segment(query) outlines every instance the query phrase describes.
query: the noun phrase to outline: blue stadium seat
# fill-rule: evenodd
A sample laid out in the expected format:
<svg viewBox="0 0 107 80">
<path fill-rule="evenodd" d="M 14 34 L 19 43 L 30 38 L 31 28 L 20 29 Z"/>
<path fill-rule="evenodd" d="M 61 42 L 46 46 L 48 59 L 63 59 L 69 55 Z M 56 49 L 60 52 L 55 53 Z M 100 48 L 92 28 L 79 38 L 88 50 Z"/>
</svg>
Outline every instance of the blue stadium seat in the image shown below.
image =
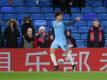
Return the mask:
<svg viewBox="0 0 107 80">
<path fill-rule="evenodd" d="M 99 14 L 98 17 L 98 19 L 104 21 L 102 20 L 107 20 L 107 14 Z"/>
<path fill-rule="evenodd" d="M 4 32 L 6 28 L 7 27 L 1 27 L 1 30 Z"/>
<path fill-rule="evenodd" d="M 104 3 L 104 7 L 107 7 L 107 0 L 104 0 L 103 5 Z"/>
<path fill-rule="evenodd" d="M 66 20 L 66 19 L 70 19 L 70 18 L 69 14 L 64 14 L 64 15 L 63 19 Z"/>
<path fill-rule="evenodd" d="M 74 26 L 77 27 L 87 27 L 87 22 L 83 20 L 80 21 L 75 23 Z"/>
<path fill-rule="evenodd" d="M 0 15 L 0 20 L 4 19 L 3 18 L 3 15 L 1 13 Z"/>
<path fill-rule="evenodd" d="M 103 6 L 102 2 L 104 1 L 100 0 L 95 0 L 93 3 L 93 7 L 99 7 Z"/>
<path fill-rule="evenodd" d="M 76 33 L 78 34 L 74 33 L 76 34 L 72 34 L 73 38 L 77 39 L 75 40 L 80 40 L 80 36 L 81 38 L 80 34 Z"/>
<path fill-rule="evenodd" d="M 21 6 L 19 7 L 23 6 L 22 0 L 13 0 L 13 6 L 16 7 Z"/>
<path fill-rule="evenodd" d="M 62 10 L 59 8 L 55 8 L 55 12 L 60 11 Z"/>
<path fill-rule="evenodd" d="M 45 26 L 46 32 L 52 31 L 51 30 L 51 28 Z"/>
<path fill-rule="evenodd" d="M 21 27 L 18 27 L 19 32 L 21 33 L 22 31 L 21 32 Z"/>
<path fill-rule="evenodd" d="M 34 22 L 34 26 L 36 27 L 37 30 L 40 26 L 45 26 L 46 28 L 47 24 L 47 21 L 45 20 L 35 20 Z"/>
<path fill-rule="evenodd" d="M 42 25 L 46 26 L 47 25 L 47 21 L 45 20 L 34 20 L 35 27 L 36 26 L 42 26 Z"/>
<path fill-rule="evenodd" d="M 47 7 L 51 5 L 51 0 L 40 0 L 39 3 L 40 8 L 41 7 L 45 7 L 46 6 Z"/>
<path fill-rule="evenodd" d="M 44 13 L 53 13 L 54 12 L 52 8 L 50 7 L 43 7 L 42 9 L 41 7 L 41 12 Z"/>
<path fill-rule="evenodd" d="M 3 31 L 7 26 L 7 21 L 9 20 L 2 20 L 1 27 Z"/>
<path fill-rule="evenodd" d="M 83 19 L 83 15 L 81 14 L 72 14 L 71 20 L 72 19 L 76 19 L 76 17 L 81 17 L 79 18 Z"/>
<path fill-rule="evenodd" d="M 47 20 L 48 27 L 51 28 L 52 28 L 52 24 L 53 20 Z"/>
<path fill-rule="evenodd" d="M 107 21 L 102 21 L 101 24 L 103 28 L 105 33 L 107 33 Z"/>
<path fill-rule="evenodd" d="M 0 5 L 2 5 L 2 1 L 0 1 Z"/>
<path fill-rule="evenodd" d="M 103 7 L 95 7 L 94 10 L 95 13 L 107 13 L 107 8 Z"/>
<path fill-rule="evenodd" d="M 9 6 L 8 1 L 9 0 L 0 0 L 0 5 L 1 7 L 5 7 Z"/>
<path fill-rule="evenodd" d="M 80 33 L 88 33 L 89 27 L 80 27 L 79 30 Z"/>
<path fill-rule="evenodd" d="M 84 7 L 86 8 L 82 8 L 81 13 L 92 13 L 94 11 L 92 7 Z"/>
<path fill-rule="evenodd" d="M 90 19 L 87 23 L 88 27 L 92 27 L 93 21 L 91 20 Z"/>
<path fill-rule="evenodd" d="M 89 34 L 82 34 L 81 38 L 84 40 L 87 40 L 87 35 Z"/>
<path fill-rule="evenodd" d="M 40 11 L 40 7 L 29 7 L 28 9 L 28 13 L 31 14 L 40 14 L 41 10 Z"/>
<path fill-rule="evenodd" d="M 41 14 L 33 14 L 29 16 L 34 20 L 39 20 L 37 19 L 42 20 L 43 19 L 43 15 Z"/>
<path fill-rule="evenodd" d="M 85 46 L 84 40 L 76 40 L 77 46 L 79 48 L 84 48 Z"/>
<path fill-rule="evenodd" d="M 105 46 L 107 49 L 107 40 L 105 40 Z"/>
<path fill-rule="evenodd" d="M 4 14 L 3 17 L 4 20 L 12 19 L 16 19 L 16 16 L 13 14 Z"/>
<path fill-rule="evenodd" d="M 102 5 L 102 0 L 86 0 L 86 6 L 89 7 L 101 7 Z"/>
<path fill-rule="evenodd" d="M 18 20 L 20 20 L 25 19 L 23 18 L 30 15 L 27 14 L 18 14 L 16 15 Z"/>
<path fill-rule="evenodd" d="M 1 11 L 2 14 L 8 13 L 12 14 L 10 13 L 14 13 L 14 11 L 13 7 L 3 7 L 2 6 Z"/>
<path fill-rule="evenodd" d="M 78 32 L 77 27 L 71 27 L 71 32 L 73 33 L 77 33 Z"/>
<path fill-rule="evenodd" d="M 36 0 L 28 0 L 27 5 L 27 7 L 31 7 L 38 6 L 36 4 Z"/>
<path fill-rule="evenodd" d="M 55 18 L 54 14 L 46 14 L 45 13 L 44 18 L 49 20 L 50 19 L 55 19 Z"/>
<path fill-rule="evenodd" d="M 107 34 L 103 35 L 105 36 L 105 40 L 107 40 Z"/>
<path fill-rule="evenodd" d="M 84 19 L 87 20 L 93 20 L 97 19 L 97 15 L 94 13 L 88 13 L 84 14 Z"/>
<path fill-rule="evenodd" d="M 72 13 L 80 13 L 80 8 L 76 7 L 72 7 L 71 10 Z"/>
<path fill-rule="evenodd" d="M 26 14 L 28 12 L 26 7 L 15 7 L 15 13 L 18 14 Z"/>
</svg>

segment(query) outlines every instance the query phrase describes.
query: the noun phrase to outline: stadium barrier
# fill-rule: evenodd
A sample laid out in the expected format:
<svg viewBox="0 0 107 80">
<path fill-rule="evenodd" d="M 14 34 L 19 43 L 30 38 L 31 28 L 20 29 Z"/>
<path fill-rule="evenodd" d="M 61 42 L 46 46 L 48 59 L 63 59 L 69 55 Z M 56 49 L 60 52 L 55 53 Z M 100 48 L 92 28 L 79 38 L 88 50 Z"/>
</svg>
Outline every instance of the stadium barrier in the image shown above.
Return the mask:
<svg viewBox="0 0 107 80">
<path fill-rule="evenodd" d="M 12 71 L 16 72 L 14 71 L 29 71 L 27 72 L 35 71 L 39 71 L 37 72 L 44 71 L 51 71 L 53 67 L 52 60 L 51 62 L 50 56 L 49 49 L 0 49 L 0 71 L 4 71 L 8 72 Z M 105 48 L 79 48 L 75 49 L 75 48 L 70 50 L 72 50 L 72 55 L 76 65 L 76 71 L 107 71 L 107 49 Z M 67 71 L 71 71 L 72 67 L 73 66 L 69 63 L 71 62 L 64 62 L 64 65 L 58 65 L 60 66 L 60 70 L 65 72 Z M 55 52 L 57 57 L 57 59 L 64 58 L 63 51 L 59 49 Z"/>
</svg>

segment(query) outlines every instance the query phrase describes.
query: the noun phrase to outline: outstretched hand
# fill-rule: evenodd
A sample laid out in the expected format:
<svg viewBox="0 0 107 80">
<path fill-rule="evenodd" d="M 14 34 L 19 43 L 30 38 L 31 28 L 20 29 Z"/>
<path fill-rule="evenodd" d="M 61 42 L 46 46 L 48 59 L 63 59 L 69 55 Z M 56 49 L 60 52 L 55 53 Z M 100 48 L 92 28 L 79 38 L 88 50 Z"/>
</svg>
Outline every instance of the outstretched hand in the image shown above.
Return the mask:
<svg viewBox="0 0 107 80">
<path fill-rule="evenodd" d="M 80 17 L 78 17 L 77 16 L 76 21 L 80 21 Z"/>
</svg>

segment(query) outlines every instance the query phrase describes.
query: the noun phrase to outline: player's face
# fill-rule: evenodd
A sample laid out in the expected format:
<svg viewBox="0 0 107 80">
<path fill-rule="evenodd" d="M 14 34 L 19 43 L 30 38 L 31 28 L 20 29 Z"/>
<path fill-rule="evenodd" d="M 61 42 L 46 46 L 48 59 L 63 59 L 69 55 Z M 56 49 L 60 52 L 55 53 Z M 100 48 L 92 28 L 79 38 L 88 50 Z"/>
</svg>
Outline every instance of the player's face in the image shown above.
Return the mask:
<svg viewBox="0 0 107 80">
<path fill-rule="evenodd" d="M 60 15 L 55 18 L 59 21 L 61 21 L 63 19 L 63 15 Z"/>
<path fill-rule="evenodd" d="M 98 26 L 99 28 L 99 22 L 98 21 L 94 21 L 93 24 L 93 26 L 97 28 Z"/>
</svg>

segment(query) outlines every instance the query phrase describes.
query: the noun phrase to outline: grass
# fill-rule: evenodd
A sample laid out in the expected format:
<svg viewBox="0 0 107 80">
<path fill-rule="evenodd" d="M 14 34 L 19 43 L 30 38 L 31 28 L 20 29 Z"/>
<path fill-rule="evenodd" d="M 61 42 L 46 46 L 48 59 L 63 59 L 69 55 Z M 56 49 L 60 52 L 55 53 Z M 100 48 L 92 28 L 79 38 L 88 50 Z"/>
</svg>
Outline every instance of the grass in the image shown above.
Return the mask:
<svg viewBox="0 0 107 80">
<path fill-rule="evenodd" d="M 107 72 L 0 72 L 0 80 L 107 80 Z"/>
</svg>

